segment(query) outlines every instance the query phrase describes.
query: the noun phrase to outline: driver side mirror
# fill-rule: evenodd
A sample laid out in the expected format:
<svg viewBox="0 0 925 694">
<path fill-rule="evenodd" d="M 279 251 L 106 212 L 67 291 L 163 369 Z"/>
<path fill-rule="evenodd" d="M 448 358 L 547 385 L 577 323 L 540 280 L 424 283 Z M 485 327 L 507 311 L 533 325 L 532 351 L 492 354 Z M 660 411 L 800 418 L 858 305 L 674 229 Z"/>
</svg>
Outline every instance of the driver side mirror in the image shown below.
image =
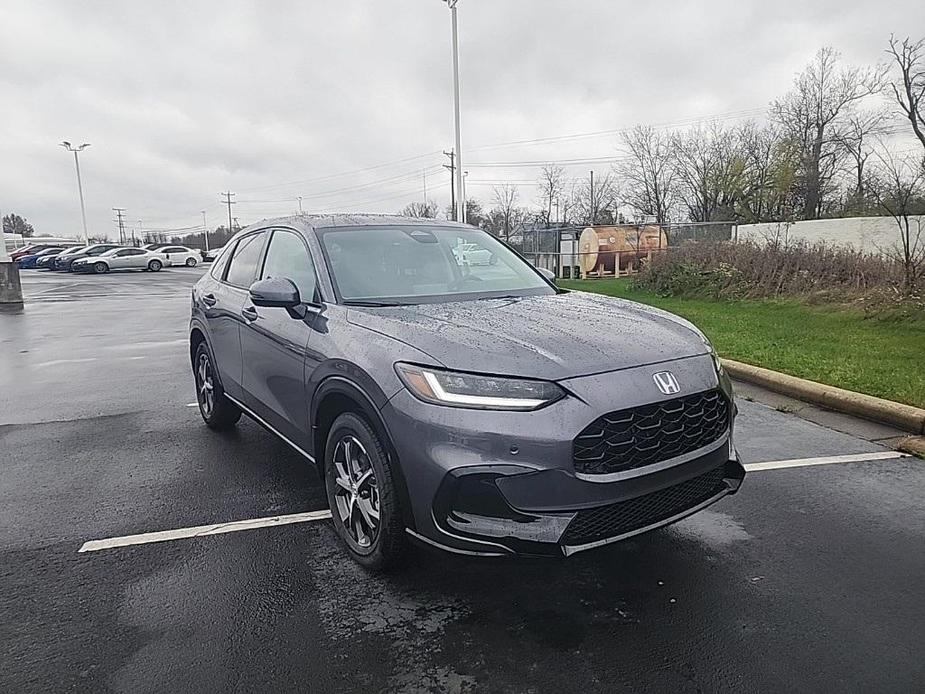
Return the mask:
<svg viewBox="0 0 925 694">
<path fill-rule="evenodd" d="M 302 303 L 298 288 L 289 278 L 268 278 L 254 283 L 249 288 L 250 299 L 255 306 L 262 307 L 270 307 L 290 309 L 297 307 Z"/>
</svg>

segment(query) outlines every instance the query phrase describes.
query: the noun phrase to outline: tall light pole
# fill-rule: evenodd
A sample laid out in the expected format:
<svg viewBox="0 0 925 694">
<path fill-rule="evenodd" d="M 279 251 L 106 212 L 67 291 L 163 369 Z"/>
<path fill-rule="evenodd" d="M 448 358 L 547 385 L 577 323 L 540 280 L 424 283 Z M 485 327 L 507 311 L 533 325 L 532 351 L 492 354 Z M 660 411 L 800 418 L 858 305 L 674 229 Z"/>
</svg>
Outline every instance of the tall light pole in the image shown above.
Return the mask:
<svg viewBox="0 0 925 694">
<path fill-rule="evenodd" d="M 299 215 L 301 216 L 303 215 L 303 211 L 302 204 L 303 196 L 299 195 L 297 197 L 299 209 Z"/>
<path fill-rule="evenodd" d="M 208 252 L 209 248 L 208 229 L 206 219 L 206 210 L 201 211 L 203 221 L 204 233 L 205 247 L 205 251 Z"/>
<path fill-rule="evenodd" d="M 459 192 L 457 203 L 457 212 L 456 216 L 458 220 L 465 221 L 465 195 L 463 187 L 463 163 L 461 143 L 460 118 L 459 73 L 458 44 L 457 13 L 457 0 L 445 0 L 451 12 L 453 60 L 454 94 L 455 133 L 456 172 L 456 188 Z"/>
<path fill-rule="evenodd" d="M 88 143 L 84 143 L 78 146 L 72 146 L 70 142 L 66 141 L 62 141 L 60 145 L 69 151 L 74 153 L 75 165 L 77 177 L 79 195 L 84 235 L 85 242 L 89 245 L 89 236 L 88 234 L 82 185 L 79 164 L 78 153 L 91 145 Z"/>
</svg>

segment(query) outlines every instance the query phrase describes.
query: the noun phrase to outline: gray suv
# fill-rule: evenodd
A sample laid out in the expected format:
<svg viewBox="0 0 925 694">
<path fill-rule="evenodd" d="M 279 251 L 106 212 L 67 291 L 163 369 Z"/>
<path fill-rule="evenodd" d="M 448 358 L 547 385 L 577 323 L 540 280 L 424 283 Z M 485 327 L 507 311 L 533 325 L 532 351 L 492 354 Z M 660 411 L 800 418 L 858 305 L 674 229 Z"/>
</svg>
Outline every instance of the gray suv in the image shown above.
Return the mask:
<svg viewBox="0 0 925 694">
<path fill-rule="evenodd" d="M 190 354 L 202 418 L 214 430 L 233 426 L 244 412 L 313 463 L 324 481 L 336 531 L 351 555 L 369 569 L 384 569 L 399 558 L 408 538 L 463 555 L 565 555 L 617 541 L 678 520 L 737 490 L 745 475 L 733 445 L 734 400 L 730 382 L 703 333 L 678 316 L 628 301 L 561 289 L 491 234 L 463 224 L 385 216 L 303 216 L 261 222 L 236 234 L 192 291 Z"/>
</svg>

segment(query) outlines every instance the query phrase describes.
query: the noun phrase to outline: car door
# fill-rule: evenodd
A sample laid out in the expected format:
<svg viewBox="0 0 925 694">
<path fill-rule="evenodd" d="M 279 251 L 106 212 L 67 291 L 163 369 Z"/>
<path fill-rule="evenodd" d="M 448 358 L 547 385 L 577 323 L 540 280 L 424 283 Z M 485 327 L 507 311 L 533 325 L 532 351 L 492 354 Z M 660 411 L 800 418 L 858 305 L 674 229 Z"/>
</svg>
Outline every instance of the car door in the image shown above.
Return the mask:
<svg viewBox="0 0 925 694">
<path fill-rule="evenodd" d="M 310 309 L 303 318 L 294 317 L 284 308 L 255 307 L 248 296 L 244 301 L 241 334 L 243 362 L 243 375 L 246 404 L 280 433 L 304 449 L 310 449 L 309 404 L 305 389 L 306 351 L 317 311 Z M 276 228 L 272 230 L 259 278 L 286 278 L 292 280 L 298 288 L 303 303 L 316 303 L 318 294 L 315 269 L 309 249 L 301 235 L 292 230 Z"/>
<path fill-rule="evenodd" d="M 181 265 L 185 262 L 187 255 L 186 249 L 179 247 L 173 246 L 159 249 L 156 252 L 164 254 L 169 262 L 164 264 L 177 265 Z"/>
<path fill-rule="evenodd" d="M 217 274 L 213 268 L 212 278 L 217 280 L 207 284 L 200 299 L 209 330 L 213 356 L 223 388 L 228 395 L 239 401 L 244 401 L 242 371 L 241 326 L 244 321 L 242 312 L 249 287 L 255 279 L 268 232 L 261 230 L 242 237 L 236 242 L 228 261 L 220 264 Z"/>
<path fill-rule="evenodd" d="M 107 259 L 110 269 L 115 270 L 125 269 L 128 264 L 128 254 L 136 249 L 123 249 L 115 252 L 110 256 Z"/>
</svg>

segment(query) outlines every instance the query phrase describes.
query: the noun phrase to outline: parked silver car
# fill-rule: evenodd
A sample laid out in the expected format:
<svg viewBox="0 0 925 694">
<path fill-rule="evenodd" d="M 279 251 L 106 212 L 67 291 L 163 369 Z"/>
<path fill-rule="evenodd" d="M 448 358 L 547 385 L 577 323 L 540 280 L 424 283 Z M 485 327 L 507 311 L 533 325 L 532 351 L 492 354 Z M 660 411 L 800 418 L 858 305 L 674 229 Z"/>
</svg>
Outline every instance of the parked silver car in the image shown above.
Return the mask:
<svg viewBox="0 0 925 694">
<path fill-rule="evenodd" d="M 167 262 L 166 256 L 156 250 L 151 251 L 140 248 L 124 247 L 114 249 L 95 257 L 88 257 L 75 260 L 71 266 L 71 270 L 75 272 L 93 272 L 99 274 L 117 270 L 146 270 L 154 272 L 160 271 Z"/>
</svg>

